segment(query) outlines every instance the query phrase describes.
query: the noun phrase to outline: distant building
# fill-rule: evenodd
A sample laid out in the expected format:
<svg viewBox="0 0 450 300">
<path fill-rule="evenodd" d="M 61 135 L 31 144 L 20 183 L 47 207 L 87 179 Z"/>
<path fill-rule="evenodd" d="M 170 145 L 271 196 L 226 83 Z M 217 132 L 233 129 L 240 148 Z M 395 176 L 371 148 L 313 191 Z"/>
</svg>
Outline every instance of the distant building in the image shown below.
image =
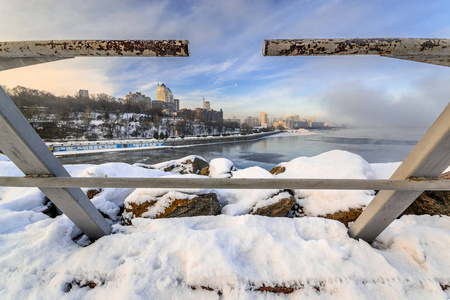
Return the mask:
<svg viewBox="0 0 450 300">
<path fill-rule="evenodd" d="M 134 92 L 136 93 L 127 92 L 129 93 L 125 95 L 125 103 L 133 103 L 144 101 L 150 108 L 152 104 L 151 98 L 147 96 L 146 96 L 140 92 Z"/>
<path fill-rule="evenodd" d="M 237 124 L 237 127 L 239 127 L 241 123 L 240 119 L 238 119 L 234 116 L 233 118 L 225 119 L 223 121 L 224 123 Z"/>
<path fill-rule="evenodd" d="M 260 118 L 256 117 L 252 117 L 250 116 L 246 118 L 243 122 L 243 124 L 247 124 L 252 127 L 259 127 L 261 123 Z"/>
<path fill-rule="evenodd" d="M 174 113 L 174 115 L 175 117 L 189 119 L 193 119 L 195 116 L 195 112 L 190 109 L 184 108 Z"/>
<path fill-rule="evenodd" d="M 153 110 L 154 109 L 161 109 L 162 112 L 167 115 L 170 116 L 174 115 L 174 111 L 175 112 L 179 110 L 179 99 L 174 99 L 172 91 L 163 83 L 161 84 L 158 83 L 157 90 L 157 100 L 152 101 L 151 105 Z"/>
<path fill-rule="evenodd" d="M 205 101 L 205 99 L 203 96 L 203 109 L 205 109 L 209 110 L 210 108 L 210 103 L 209 101 Z"/>
<path fill-rule="evenodd" d="M 261 122 L 261 126 L 263 127 L 267 127 L 268 125 L 268 117 L 267 113 L 263 112 L 261 112 L 260 118 Z"/>
<path fill-rule="evenodd" d="M 210 102 L 205 100 L 204 96 L 203 98 L 203 108 L 196 108 L 195 111 L 195 118 L 205 122 L 223 122 L 223 112 L 221 108 L 220 111 L 216 111 L 210 108 Z"/>
<path fill-rule="evenodd" d="M 89 94 L 88 90 L 81 90 L 80 88 L 79 93 L 79 97 L 82 98 L 89 98 Z"/>
<path fill-rule="evenodd" d="M 293 116 L 289 116 L 288 115 L 287 120 L 295 122 L 299 122 L 300 120 L 300 119 L 299 115 L 291 115 Z"/>
<path fill-rule="evenodd" d="M 195 111 L 195 118 L 201 120 L 199 121 L 208 122 L 223 122 L 223 112 L 221 108 L 220 111 L 216 111 L 211 109 L 207 109 L 197 108 Z"/>
<path fill-rule="evenodd" d="M 168 103 L 174 103 L 174 100 L 172 91 L 163 83 L 160 85 L 158 82 L 157 91 L 157 99 L 158 101 L 162 101 Z"/>
</svg>

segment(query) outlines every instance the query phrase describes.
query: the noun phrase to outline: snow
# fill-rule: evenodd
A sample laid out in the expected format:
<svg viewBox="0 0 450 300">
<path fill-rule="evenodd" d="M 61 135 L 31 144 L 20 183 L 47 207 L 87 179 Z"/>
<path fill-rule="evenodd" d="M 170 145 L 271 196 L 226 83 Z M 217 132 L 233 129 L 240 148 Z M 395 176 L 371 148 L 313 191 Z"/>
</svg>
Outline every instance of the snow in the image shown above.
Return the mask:
<svg viewBox="0 0 450 300">
<path fill-rule="evenodd" d="M 222 207 L 222 214 L 234 216 L 248 214 L 258 203 L 262 201 L 264 202 L 279 192 L 281 190 L 275 189 L 246 190 L 240 189 L 231 189 L 227 190 L 217 190 L 216 192 L 221 203 Z M 273 175 L 266 170 L 256 166 L 254 167 L 250 167 L 245 169 L 232 172 L 232 178 L 273 178 Z M 260 204 L 259 207 L 266 206 Z"/>
<path fill-rule="evenodd" d="M 302 157 L 296 158 L 283 165 L 286 169 L 284 173 L 276 175 L 276 178 L 317 178 L 340 179 L 375 179 L 376 175 L 370 164 L 358 155 L 346 151 L 334 150 L 312 157 Z M 295 190 L 295 194 L 300 200 L 297 201 L 303 208 L 306 215 L 311 216 L 319 216 L 347 210 L 349 208 L 358 208 L 366 206 L 373 199 L 374 191 L 363 191 L 355 190 L 351 191 L 341 190 Z"/>
<path fill-rule="evenodd" d="M 253 206 L 253 211 L 255 211 L 260 208 L 276 203 L 281 200 L 284 199 L 289 198 L 292 196 L 287 192 L 282 192 L 270 198 L 265 201 L 258 201 L 254 207 Z"/>
<path fill-rule="evenodd" d="M 388 179 L 392 176 L 396 169 L 400 166 L 401 162 L 397 162 L 393 163 L 375 163 L 371 164 L 372 169 L 375 173 L 376 175 L 376 179 Z"/>
<path fill-rule="evenodd" d="M 231 173 L 232 171 L 236 171 L 236 169 L 234 165 L 230 160 L 223 158 L 215 158 L 217 159 L 212 159 L 209 164 L 209 177 L 214 178 L 229 178 L 231 177 Z"/>
<path fill-rule="evenodd" d="M 126 202 L 152 197 L 162 200 L 154 210 L 146 213 L 152 215 L 171 199 L 187 196 L 205 191 L 196 189 L 106 189 L 92 199 L 93 203 L 113 220 L 113 233 L 89 244 L 85 238 L 79 238 L 80 232 L 64 214 L 53 219 L 42 213 L 44 196 L 37 188 L 0 187 L 0 299 L 203 299 L 207 298 L 244 299 L 301 298 L 318 299 L 448 299 L 450 295 L 450 278 L 450 216 L 405 216 L 394 221 L 372 244 L 350 238 L 344 225 L 337 221 L 309 216 L 298 218 L 272 218 L 248 215 L 253 208 L 266 205 L 290 194 L 276 190 L 215 190 L 222 205 L 222 214 L 218 216 L 162 219 L 137 218 L 132 220 L 132 226 L 120 226 L 117 209 Z M 369 164 L 357 155 L 342 151 L 332 151 L 313 157 L 301 157 L 285 163 L 286 172 L 275 176 L 258 167 L 232 171 L 232 178 L 387 178 L 397 169 L 398 163 L 380 164 Z M 372 191 L 355 192 L 349 191 L 300 191 L 295 191 L 296 199 L 306 206 L 309 215 L 326 213 L 339 209 L 365 205 L 374 197 Z M 120 163 L 99 165 L 77 165 L 65 166 L 72 176 L 104 176 L 208 178 L 192 174 L 182 175 Z M 0 156 L 0 176 L 24 176 L 21 172 L 4 156 Z M 211 162 L 218 178 L 232 169 L 232 163 L 222 158 Z M 292 293 L 288 295 L 257 291 L 263 286 L 293 288 Z M 82 285 L 96 283 L 95 289 Z"/>
</svg>

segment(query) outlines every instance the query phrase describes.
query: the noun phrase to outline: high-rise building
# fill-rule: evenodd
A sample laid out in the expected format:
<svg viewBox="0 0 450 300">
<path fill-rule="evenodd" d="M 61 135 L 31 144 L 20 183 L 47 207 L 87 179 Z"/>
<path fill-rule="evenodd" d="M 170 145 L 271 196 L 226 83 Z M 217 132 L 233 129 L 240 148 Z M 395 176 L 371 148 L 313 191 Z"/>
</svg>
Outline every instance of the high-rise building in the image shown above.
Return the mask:
<svg viewBox="0 0 450 300">
<path fill-rule="evenodd" d="M 174 100 L 172 91 L 166 86 L 162 82 L 161 86 L 158 82 L 157 91 L 157 99 L 158 101 L 162 101 L 168 103 L 174 103 Z"/>
<path fill-rule="evenodd" d="M 210 107 L 210 103 L 209 101 L 205 101 L 205 99 L 203 96 L 203 109 L 207 109 L 207 110 L 211 109 Z"/>
<path fill-rule="evenodd" d="M 174 99 L 175 109 L 175 111 L 179 111 L 180 109 L 180 100 L 178 99 Z"/>
<path fill-rule="evenodd" d="M 263 112 L 261 112 L 260 118 L 261 122 L 261 126 L 266 127 L 268 126 L 268 117 L 267 113 Z"/>
<path fill-rule="evenodd" d="M 89 98 L 89 94 L 88 90 L 81 90 L 80 88 L 79 93 L 79 97 L 82 98 Z"/>
</svg>

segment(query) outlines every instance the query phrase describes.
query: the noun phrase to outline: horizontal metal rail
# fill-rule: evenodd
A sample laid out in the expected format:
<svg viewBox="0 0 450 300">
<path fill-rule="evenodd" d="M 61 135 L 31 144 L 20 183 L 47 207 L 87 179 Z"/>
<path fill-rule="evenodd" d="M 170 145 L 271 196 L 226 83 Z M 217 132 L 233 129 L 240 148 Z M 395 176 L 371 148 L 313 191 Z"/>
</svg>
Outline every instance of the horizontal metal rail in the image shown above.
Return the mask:
<svg viewBox="0 0 450 300">
<path fill-rule="evenodd" d="M 450 180 L 444 179 L 416 179 L 394 180 L 390 179 L 382 180 L 348 179 L 239 179 L 191 178 L 148 178 L 120 177 L 11 177 L 0 177 L 0 186 L 25 187 L 67 188 L 72 187 L 99 188 L 165 188 L 169 189 L 184 188 L 227 189 L 314 189 L 337 190 L 402 190 L 406 191 L 425 190 L 450 190 Z"/>
<path fill-rule="evenodd" d="M 263 56 L 319 56 L 342 55 L 377 55 L 405 60 L 415 61 L 419 62 L 446 66 L 450 66 L 450 39 L 435 38 L 431 39 L 423 38 L 337 38 L 333 39 L 281 39 L 265 40 L 263 44 Z"/>
</svg>

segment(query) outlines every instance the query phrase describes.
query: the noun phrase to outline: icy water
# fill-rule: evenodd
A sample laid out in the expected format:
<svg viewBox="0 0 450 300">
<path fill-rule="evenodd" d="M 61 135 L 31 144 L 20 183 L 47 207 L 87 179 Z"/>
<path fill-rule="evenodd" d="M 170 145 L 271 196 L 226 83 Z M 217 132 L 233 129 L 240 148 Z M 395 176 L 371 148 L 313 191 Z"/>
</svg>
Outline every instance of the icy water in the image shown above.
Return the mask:
<svg viewBox="0 0 450 300">
<path fill-rule="evenodd" d="M 59 158 L 63 164 L 79 164 L 90 163 L 97 164 L 109 162 L 117 162 L 155 164 L 159 162 L 181 158 L 190 155 L 200 155 L 208 161 L 214 158 L 227 158 L 234 162 L 236 168 L 244 168 L 252 166 L 259 166 L 265 169 L 269 170 L 281 162 L 286 162 L 300 156 L 314 156 L 334 149 L 345 150 L 360 155 L 370 163 L 398 162 L 404 160 L 409 153 L 420 139 L 426 133 L 426 128 L 352 128 L 335 131 L 316 131 L 311 134 L 283 133 L 268 137 L 261 140 L 235 143 L 199 145 L 189 147 L 153 150 L 105 153 L 66 157 Z"/>
</svg>

